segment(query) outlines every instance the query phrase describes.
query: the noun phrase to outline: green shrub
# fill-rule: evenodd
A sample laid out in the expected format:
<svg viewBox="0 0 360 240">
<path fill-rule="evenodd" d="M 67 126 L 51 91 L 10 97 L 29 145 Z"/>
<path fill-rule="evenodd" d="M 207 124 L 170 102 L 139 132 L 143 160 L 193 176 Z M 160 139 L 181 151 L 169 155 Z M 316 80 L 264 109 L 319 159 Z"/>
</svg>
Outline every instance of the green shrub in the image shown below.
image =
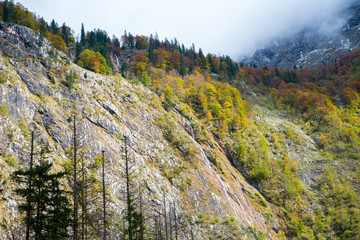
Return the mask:
<svg viewBox="0 0 360 240">
<path fill-rule="evenodd" d="M 7 78 L 6 74 L 1 74 L 0 79 L 0 84 L 5 83 L 8 81 L 8 76 Z"/>
<path fill-rule="evenodd" d="M 8 110 L 6 105 L 4 104 L 5 105 L 0 105 L 0 114 L 7 115 L 8 114 Z"/>
<path fill-rule="evenodd" d="M 65 85 L 71 90 L 73 88 L 76 78 L 76 72 L 74 71 L 70 71 L 70 73 L 66 76 L 66 80 Z"/>
</svg>

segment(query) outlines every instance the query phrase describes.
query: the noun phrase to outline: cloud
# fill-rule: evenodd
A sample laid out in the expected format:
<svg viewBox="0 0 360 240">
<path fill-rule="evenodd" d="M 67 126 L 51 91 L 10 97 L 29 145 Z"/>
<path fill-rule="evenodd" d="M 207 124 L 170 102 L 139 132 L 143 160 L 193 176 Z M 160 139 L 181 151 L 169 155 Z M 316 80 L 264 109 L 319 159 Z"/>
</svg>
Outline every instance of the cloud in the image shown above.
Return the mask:
<svg viewBox="0 0 360 240">
<path fill-rule="evenodd" d="M 125 29 L 133 34 L 146 35 L 157 33 L 162 39 L 166 37 L 170 39 L 175 38 L 189 47 L 193 42 L 197 48 L 201 47 L 204 52 L 209 52 L 220 55 L 229 55 L 236 60 L 241 56 L 250 54 L 259 47 L 263 46 L 269 41 L 278 37 L 289 36 L 306 27 L 316 28 L 324 32 L 341 25 L 340 11 L 349 4 L 351 0 L 225 0 L 103 0 L 19 0 L 23 5 L 49 21 L 54 18 L 61 25 L 64 21 L 78 33 L 83 22 L 87 31 L 96 28 L 105 29 L 111 37 L 114 33 L 117 37 L 122 35 Z"/>
</svg>

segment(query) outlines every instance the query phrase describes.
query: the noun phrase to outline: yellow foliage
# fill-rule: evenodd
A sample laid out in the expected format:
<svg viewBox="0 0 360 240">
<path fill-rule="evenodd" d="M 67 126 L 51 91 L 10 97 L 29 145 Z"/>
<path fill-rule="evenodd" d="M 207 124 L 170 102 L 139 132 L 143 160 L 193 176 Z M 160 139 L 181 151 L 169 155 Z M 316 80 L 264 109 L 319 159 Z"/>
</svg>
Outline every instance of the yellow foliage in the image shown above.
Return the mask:
<svg viewBox="0 0 360 240">
<path fill-rule="evenodd" d="M 324 134 L 321 134 L 320 137 L 320 143 L 323 145 L 325 145 L 326 141 L 326 138 Z"/>
</svg>

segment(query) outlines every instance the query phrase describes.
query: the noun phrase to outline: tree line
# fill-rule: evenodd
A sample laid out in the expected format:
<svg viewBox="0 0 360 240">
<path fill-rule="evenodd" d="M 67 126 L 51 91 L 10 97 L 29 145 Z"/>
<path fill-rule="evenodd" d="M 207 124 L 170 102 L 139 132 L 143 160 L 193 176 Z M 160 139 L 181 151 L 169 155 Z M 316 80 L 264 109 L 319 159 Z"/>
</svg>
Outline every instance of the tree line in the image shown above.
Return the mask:
<svg viewBox="0 0 360 240">
<path fill-rule="evenodd" d="M 121 53 L 128 54 L 135 53 L 132 63 L 122 58 L 120 70 L 124 76 L 128 71 L 133 73 L 138 76 L 142 76 L 145 70 L 149 70 L 151 66 L 164 69 L 168 71 L 175 70 L 179 72 L 182 76 L 200 71 L 216 74 L 224 78 L 232 78 L 236 76 L 239 71 L 239 65 L 228 56 L 216 56 L 210 53 L 205 56 L 201 48 L 197 52 L 193 43 L 190 48 L 186 48 L 184 44 L 180 44 L 176 38 L 172 40 L 165 39 L 161 41 L 157 35 L 143 36 L 134 35 L 126 32 L 119 38 L 113 35 L 112 40 L 105 31 L 100 29 L 95 29 L 91 31 L 85 31 L 84 24 L 81 27 L 80 39 L 77 40 L 72 29 L 64 23 L 60 26 L 54 19 L 49 24 L 43 19 L 30 12 L 23 6 L 20 3 L 14 4 L 13 0 L 0 2 L 0 16 L 3 21 L 7 23 L 14 23 L 28 27 L 40 33 L 42 37 L 47 38 L 55 48 L 66 53 L 71 59 L 82 67 L 86 68 L 95 72 L 100 72 L 106 74 L 114 73 L 114 69 L 112 56 L 120 56 Z M 139 65 L 143 66 L 139 71 Z"/>
</svg>

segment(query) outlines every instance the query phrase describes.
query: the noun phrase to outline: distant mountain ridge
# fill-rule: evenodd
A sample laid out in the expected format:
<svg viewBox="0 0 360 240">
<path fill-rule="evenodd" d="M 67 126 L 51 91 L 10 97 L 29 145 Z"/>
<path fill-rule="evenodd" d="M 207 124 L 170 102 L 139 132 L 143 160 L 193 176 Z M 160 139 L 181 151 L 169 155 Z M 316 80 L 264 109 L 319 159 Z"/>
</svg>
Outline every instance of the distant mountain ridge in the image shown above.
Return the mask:
<svg viewBox="0 0 360 240">
<path fill-rule="evenodd" d="M 253 66 L 264 66 L 289 68 L 298 67 L 314 67 L 320 64 L 324 64 L 335 61 L 339 57 L 350 51 L 360 46 L 360 1 L 355 1 L 344 13 L 347 20 L 345 24 L 340 28 L 329 34 L 325 35 L 314 29 L 305 29 L 296 34 L 295 36 L 278 39 L 266 48 L 256 50 L 252 57 L 246 58 L 242 61 L 246 64 Z"/>
</svg>

